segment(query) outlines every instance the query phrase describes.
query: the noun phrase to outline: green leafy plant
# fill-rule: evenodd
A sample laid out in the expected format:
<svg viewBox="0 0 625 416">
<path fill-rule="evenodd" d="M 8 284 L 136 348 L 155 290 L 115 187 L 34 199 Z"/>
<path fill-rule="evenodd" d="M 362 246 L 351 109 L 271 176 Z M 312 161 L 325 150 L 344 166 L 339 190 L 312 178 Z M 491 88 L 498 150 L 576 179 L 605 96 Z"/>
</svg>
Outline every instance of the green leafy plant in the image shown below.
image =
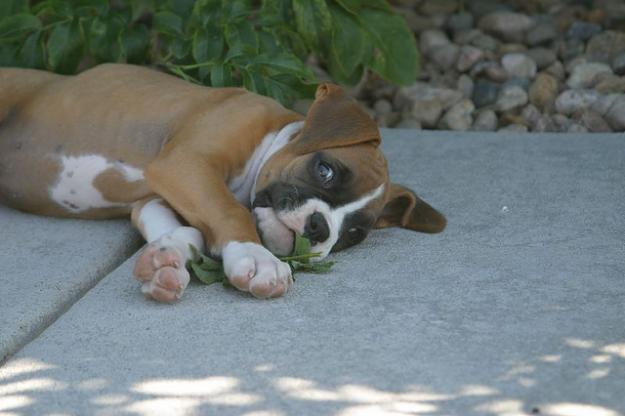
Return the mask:
<svg viewBox="0 0 625 416">
<path fill-rule="evenodd" d="M 331 261 L 321 261 L 311 262 L 312 259 L 320 256 L 320 253 L 312 253 L 310 240 L 296 234 L 295 239 L 294 249 L 291 255 L 279 257 L 280 260 L 288 263 L 291 268 L 294 278 L 295 272 L 320 273 L 326 273 L 332 268 L 335 262 Z M 187 263 L 187 268 L 196 279 L 205 284 L 209 285 L 215 283 L 220 283 L 227 284 L 227 280 L 224 272 L 222 263 L 199 252 L 195 246 L 189 245 L 193 256 Z"/>
<path fill-rule="evenodd" d="M 271 96 L 288 105 L 294 98 L 312 95 L 316 81 L 315 75 L 304 63 L 311 54 L 315 55 L 336 82 L 351 85 L 357 83 L 368 68 L 394 83 L 409 84 L 417 77 L 418 58 L 415 40 L 403 19 L 394 13 L 385 0 L 54 0 L 1 0 L 0 5 L 0 65 L 46 69 L 68 75 L 102 62 L 123 62 L 159 66 L 189 81 L 212 86 L 243 86 L 258 93 Z"/>
</svg>

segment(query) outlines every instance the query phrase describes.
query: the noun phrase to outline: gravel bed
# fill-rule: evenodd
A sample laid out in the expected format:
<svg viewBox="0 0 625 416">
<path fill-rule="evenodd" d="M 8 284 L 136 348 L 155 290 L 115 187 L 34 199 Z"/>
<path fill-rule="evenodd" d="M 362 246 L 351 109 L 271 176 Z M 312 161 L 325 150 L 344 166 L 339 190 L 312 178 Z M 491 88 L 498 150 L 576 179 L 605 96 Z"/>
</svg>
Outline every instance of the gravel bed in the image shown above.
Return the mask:
<svg viewBox="0 0 625 416">
<path fill-rule="evenodd" d="M 505 1 L 483 0 L 394 0 L 394 8 L 404 16 L 415 34 L 421 54 L 421 73 L 412 86 L 396 87 L 371 74 L 350 92 L 364 105 L 381 126 L 420 129 L 436 129 L 466 131 L 599 132 L 625 131 L 625 0 L 543 0 Z M 308 102 L 299 102 L 298 107 L 304 111 Z M 317 66 L 320 79 L 326 77 Z"/>
</svg>

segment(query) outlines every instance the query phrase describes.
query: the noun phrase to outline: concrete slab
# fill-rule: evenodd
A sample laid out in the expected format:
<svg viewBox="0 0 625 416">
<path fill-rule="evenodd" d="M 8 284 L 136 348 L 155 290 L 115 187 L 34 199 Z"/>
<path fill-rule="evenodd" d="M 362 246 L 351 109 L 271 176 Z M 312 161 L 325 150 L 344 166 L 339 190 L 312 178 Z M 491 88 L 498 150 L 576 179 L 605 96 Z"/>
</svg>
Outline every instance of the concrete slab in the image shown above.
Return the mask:
<svg viewBox="0 0 625 416">
<path fill-rule="evenodd" d="M 98 222 L 47 218 L 29 215 L 0 206 L 0 364 L 7 357 L 37 335 L 102 278 L 129 257 L 138 248 L 139 237 L 130 227 L 128 221 L 102 221 Z"/>
<path fill-rule="evenodd" d="M 400 230 L 375 231 L 362 245 L 333 257 L 338 263 L 331 275 L 300 275 L 291 294 L 273 301 L 260 301 L 217 285 L 207 287 L 193 284 L 178 305 L 163 305 L 144 300 L 131 276 L 131 259 L 95 287 L 37 339 L 25 347 L 0 369 L 0 409 L 18 415 L 61 414 L 65 415 L 152 414 L 185 415 L 532 415 L 617 415 L 625 412 L 623 381 L 625 377 L 625 248 L 624 135 L 513 135 L 383 131 L 393 177 L 414 188 L 449 217 L 449 228 L 441 235 L 423 235 Z"/>
</svg>

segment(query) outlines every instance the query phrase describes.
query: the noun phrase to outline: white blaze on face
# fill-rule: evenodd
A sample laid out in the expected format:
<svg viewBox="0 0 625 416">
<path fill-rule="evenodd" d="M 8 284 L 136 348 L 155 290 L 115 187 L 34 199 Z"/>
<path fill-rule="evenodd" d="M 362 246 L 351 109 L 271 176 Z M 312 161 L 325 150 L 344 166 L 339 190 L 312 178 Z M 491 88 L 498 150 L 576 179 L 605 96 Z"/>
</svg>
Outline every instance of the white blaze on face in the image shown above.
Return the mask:
<svg viewBox="0 0 625 416">
<path fill-rule="evenodd" d="M 62 170 L 55 184 L 50 187 L 50 196 L 57 203 L 71 212 L 78 213 L 95 208 L 123 207 L 128 205 L 105 200 L 100 191 L 93 184 L 96 177 L 103 172 L 112 168 L 118 170 L 129 183 L 144 179 L 142 170 L 118 161 L 112 162 L 100 155 L 83 155 L 81 156 L 61 156 L 60 160 Z"/>
<path fill-rule="evenodd" d="M 369 203 L 383 194 L 384 190 L 383 184 L 357 200 L 336 208 L 332 208 L 323 200 L 316 198 L 312 198 L 308 200 L 302 205 L 293 210 L 285 212 L 277 212 L 276 214 L 279 220 L 292 230 L 300 234 L 304 234 L 307 218 L 314 213 L 319 212 L 324 216 L 329 228 L 329 237 L 326 241 L 318 243 L 311 247 L 311 251 L 321 253 L 321 258 L 326 257 L 339 239 L 342 226 L 345 217 L 354 212 L 365 207 Z"/>
</svg>

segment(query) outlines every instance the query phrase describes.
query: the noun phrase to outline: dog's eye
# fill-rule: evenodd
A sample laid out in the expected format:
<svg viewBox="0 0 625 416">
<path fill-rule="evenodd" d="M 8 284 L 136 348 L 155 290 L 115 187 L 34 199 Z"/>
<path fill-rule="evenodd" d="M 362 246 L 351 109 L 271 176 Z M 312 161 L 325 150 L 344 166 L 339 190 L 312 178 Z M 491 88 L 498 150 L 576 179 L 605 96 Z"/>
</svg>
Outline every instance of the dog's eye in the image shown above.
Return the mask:
<svg viewBox="0 0 625 416">
<path fill-rule="evenodd" d="M 323 162 L 320 162 L 317 167 L 317 173 L 322 182 L 325 184 L 329 183 L 334 177 L 334 171 L 331 166 Z"/>
<path fill-rule="evenodd" d="M 363 232 L 360 228 L 354 227 L 349 229 L 348 230 L 348 234 L 351 241 L 355 242 L 360 241 L 363 237 Z"/>
</svg>

